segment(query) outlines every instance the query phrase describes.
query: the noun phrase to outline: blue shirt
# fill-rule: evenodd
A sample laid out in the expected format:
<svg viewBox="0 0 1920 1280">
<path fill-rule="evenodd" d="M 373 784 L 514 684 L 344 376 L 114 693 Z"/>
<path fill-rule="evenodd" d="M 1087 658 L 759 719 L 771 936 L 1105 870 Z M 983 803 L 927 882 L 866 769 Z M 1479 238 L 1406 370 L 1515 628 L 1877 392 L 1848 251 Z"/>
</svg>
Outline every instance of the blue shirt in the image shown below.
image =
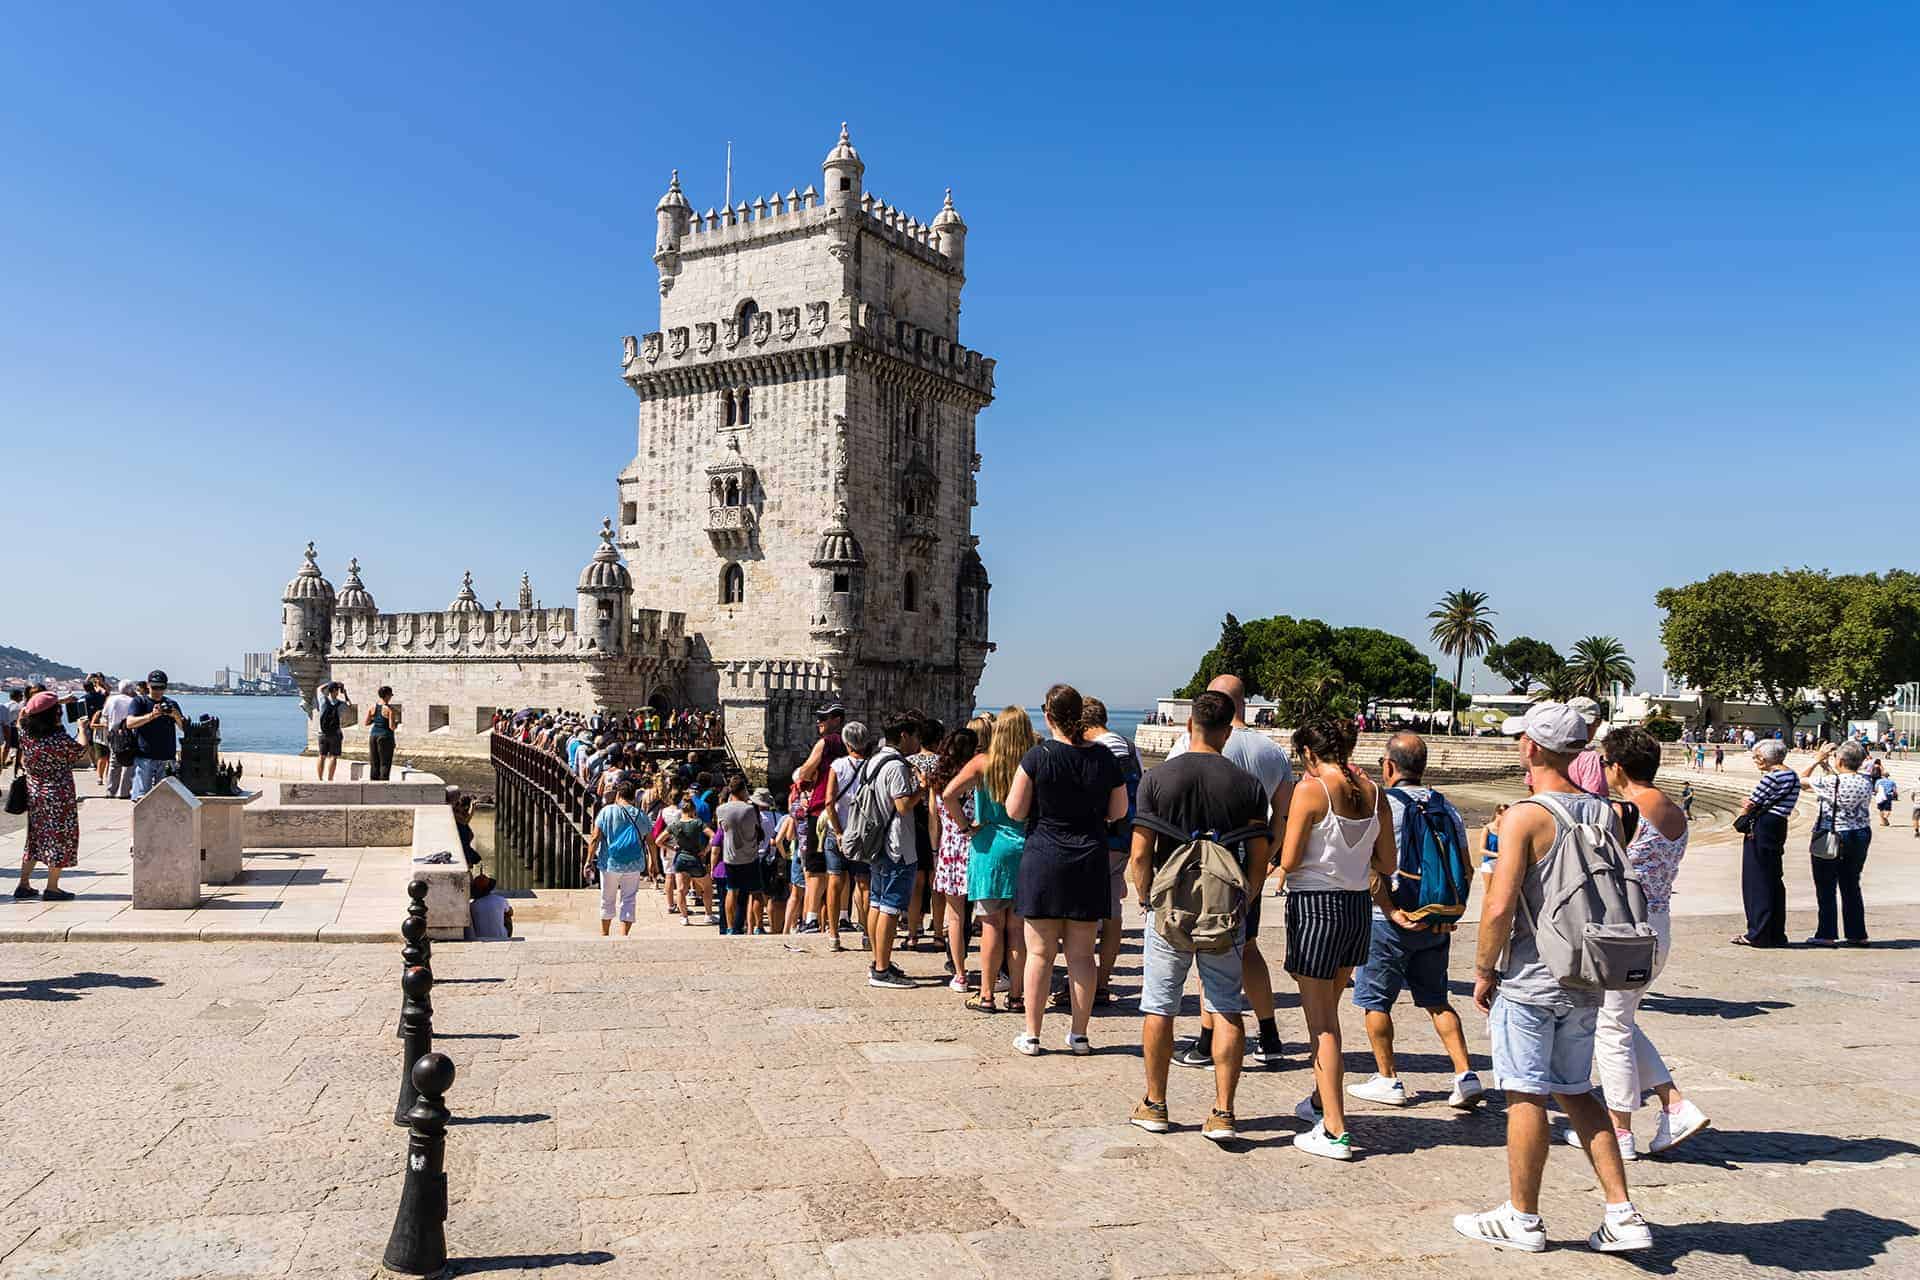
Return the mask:
<svg viewBox="0 0 1920 1280">
<path fill-rule="evenodd" d="M 601 809 L 594 819 L 594 825 L 603 837 L 597 855 L 602 872 L 614 874 L 644 870 L 646 858 L 643 824 L 646 816 L 636 805 L 611 804 Z M 616 848 L 616 839 L 624 844 L 628 830 L 632 832 L 631 846 L 623 849 Z"/>
<path fill-rule="evenodd" d="M 173 760 L 176 754 L 176 726 L 171 717 L 161 717 L 135 729 L 136 744 L 135 756 L 159 760 Z M 135 697 L 128 713 L 130 717 L 144 716 L 154 711 L 157 704 L 150 698 L 142 695 Z"/>
<path fill-rule="evenodd" d="M 1750 794 L 1749 798 L 1754 809 L 1785 817 L 1791 815 L 1800 794 L 1800 777 L 1791 769 L 1779 769 L 1763 775 Z"/>
</svg>

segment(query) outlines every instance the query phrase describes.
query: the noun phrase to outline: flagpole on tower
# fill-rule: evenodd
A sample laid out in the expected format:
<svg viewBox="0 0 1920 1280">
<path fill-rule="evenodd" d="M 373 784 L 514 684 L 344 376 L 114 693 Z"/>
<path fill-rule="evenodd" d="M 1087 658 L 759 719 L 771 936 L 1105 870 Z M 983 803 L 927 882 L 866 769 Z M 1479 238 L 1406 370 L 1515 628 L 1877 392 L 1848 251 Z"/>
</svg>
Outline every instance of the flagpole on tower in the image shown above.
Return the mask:
<svg viewBox="0 0 1920 1280">
<path fill-rule="evenodd" d="M 730 209 L 732 205 L 731 198 L 731 141 L 729 138 L 726 143 L 725 184 L 724 189 L 725 198 L 723 204 L 723 208 Z"/>
</svg>

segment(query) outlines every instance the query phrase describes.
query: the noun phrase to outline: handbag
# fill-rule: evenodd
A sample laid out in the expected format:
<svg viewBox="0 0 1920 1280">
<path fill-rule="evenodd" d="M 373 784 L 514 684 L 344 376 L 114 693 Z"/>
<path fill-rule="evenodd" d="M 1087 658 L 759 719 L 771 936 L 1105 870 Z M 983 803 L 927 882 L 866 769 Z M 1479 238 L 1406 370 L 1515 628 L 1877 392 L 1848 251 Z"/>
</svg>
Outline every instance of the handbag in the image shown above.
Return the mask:
<svg viewBox="0 0 1920 1280">
<path fill-rule="evenodd" d="M 4 807 L 6 813 L 15 815 L 27 813 L 29 806 L 27 783 L 24 775 L 16 774 L 10 786 Z"/>
<path fill-rule="evenodd" d="M 1737 815 L 1732 823 L 1733 830 L 1742 834 L 1750 834 L 1753 828 L 1756 814 L 1750 810 Z"/>
</svg>

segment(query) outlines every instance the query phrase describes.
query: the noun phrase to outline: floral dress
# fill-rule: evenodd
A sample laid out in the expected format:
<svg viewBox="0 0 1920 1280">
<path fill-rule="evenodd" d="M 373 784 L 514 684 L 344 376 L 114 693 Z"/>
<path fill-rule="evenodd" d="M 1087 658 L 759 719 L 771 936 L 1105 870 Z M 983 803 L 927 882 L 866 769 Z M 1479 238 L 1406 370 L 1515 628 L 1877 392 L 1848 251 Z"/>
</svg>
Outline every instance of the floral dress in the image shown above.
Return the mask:
<svg viewBox="0 0 1920 1280">
<path fill-rule="evenodd" d="M 966 896 L 969 862 L 972 846 L 970 828 L 974 812 L 973 794 L 969 792 L 962 800 L 962 819 L 953 818 L 941 794 L 935 791 L 933 804 L 938 805 L 941 835 L 933 884 L 933 892 L 961 897 Z"/>
<path fill-rule="evenodd" d="M 28 786 L 29 812 L 24 858 L 55 868 L 68 868 L 77 864 L 78 844 L 77 804 L 73 766 L 88 759 L 87 749 L 78 741 L 58 732 L 44 738 L 21 737 L 22 758 Z"/>
</svg>

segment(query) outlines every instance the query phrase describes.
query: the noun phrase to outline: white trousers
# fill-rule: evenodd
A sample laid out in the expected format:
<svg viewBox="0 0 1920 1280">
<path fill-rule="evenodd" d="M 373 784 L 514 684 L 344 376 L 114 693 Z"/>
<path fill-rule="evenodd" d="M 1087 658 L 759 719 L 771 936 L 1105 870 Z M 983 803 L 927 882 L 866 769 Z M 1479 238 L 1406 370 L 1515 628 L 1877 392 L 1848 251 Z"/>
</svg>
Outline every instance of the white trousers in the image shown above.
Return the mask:
<svg viewBox="0 0 1920 1280">
<path fill-rule="evenodd" d="M 633 923 L 636 917 L 636 900 L 643 875 L 642 871 L 610 872 L 603 869 L 601 873 L 602 905 L 602 920 L 610 921 L 616 918 L 616 898 L 618 905 L 618 919 L 625 923 Z"/>
<path fill-rule="evenodd" d="M 1597 1017 L 1594 1044 L 1594 1068 L 1608 1109 L 1629 1114 L 1639 1109 L 1648 1089 L 1671 1082 L 1671 1074 L 1655 1046 L 1637 1026 L 1637 1011 L 1648 987 L 1627 991 L 1607 991 Z M 1667 960 L 1671 943 L 1670 915 L 1664 911 L 1650 912 L 1650 922 L 1659 936 L 1652 977 L 1658 978 Z"/>
</svg>

